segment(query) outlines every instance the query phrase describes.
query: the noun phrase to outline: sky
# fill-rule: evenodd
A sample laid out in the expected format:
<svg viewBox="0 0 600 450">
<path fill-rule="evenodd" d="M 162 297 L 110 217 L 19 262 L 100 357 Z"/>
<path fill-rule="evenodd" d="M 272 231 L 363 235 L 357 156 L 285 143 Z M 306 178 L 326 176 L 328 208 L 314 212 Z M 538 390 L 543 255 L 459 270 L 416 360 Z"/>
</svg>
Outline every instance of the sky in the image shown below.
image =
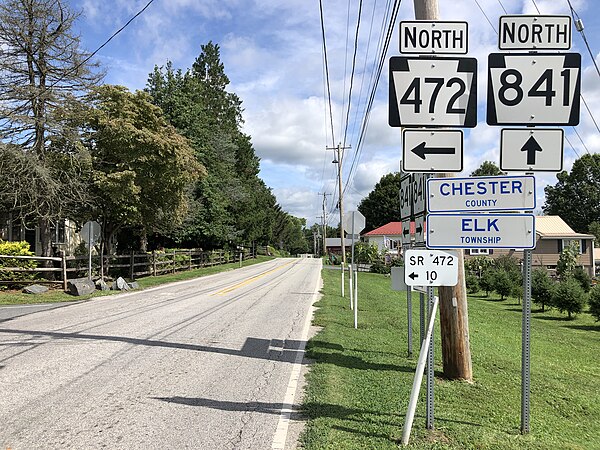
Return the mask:
<svg viewBox="0 0 600 450">
<path fill-rule="evenodd" d="M 356 50 L 354 46 L 360 2 L 356 0 L 323 0 L 323 14 L 331 99 L 330 115 L 325 75 L 319 0 L 154 0 L 146 10 L 97 53 L 96 59 L 106 70 L 105 82 L 123 85 L 132 90 L 143 89 L 153 67 L 171 61 L 174 67 L 186 70 L 200 53 L 200 46 L 210 41 L 220 45 L 221 58 L 230 81 L 228 90 L 237 94 L 243 102 L 243 131 L 251 137 L 255 151 L 261 160 L 261 177 L 272 190 L 283 209 L 295 216 L 306 218 L 308 225 L 321 220 L 324 192 L 329 225 L 336 226 L 340 215 L 335 208 L 337 201 L 337 164 L 332 164 L 334 153 L 326 149 L 340 143 L 348 147 L 343 157 L 344 211 L 354 210 L 382 176 L 399 170 L 402 150 L 400 129 L 388 126 L 388 61 L 391 56 L 399 56 L 399 21 L 414 19 L 413 0 L 402 0 L 368 118 L 365 122 L 366 106 L 375 82 L 388 24 L 390 0 L 363 0 Z M 478 59 L 478 125 L 465 131 L 464 170 L 454 176 L 467 176 L 487 159 L 499 164 L 500 128 L 486 125 L 487 54 L 499 52 L 497 32 L 499 17 L 505 14 L 537 14 L 536 7 L 544 14 L 570 14 L 568 0 L 439 0 L 440 19 L 469 22 L 469 56 Z M 147 4 L 149 0 L 70 0 L 70 7 L 83 13 L 77 25 L 84 50 L 93 51 Z M 564 168 L 569 171 L 574 160 L 587 152 L 600 154 L 600 132 L 583 104 L 579 126 L 565 128 Z M 600 77 L 579 33 L 574 28 L 572 50 L 582 54 L 582 94 L 596 122 L 600 124 Z M 585 33 L 596 61 L 600 65 L 600 3 L 596 0 L 571 0 L 571 4 L 584 23 Z M 536 173 L 538 212 L 544 202 L 544 186 L 557 183 L 554 173 Z"/>
</svg>

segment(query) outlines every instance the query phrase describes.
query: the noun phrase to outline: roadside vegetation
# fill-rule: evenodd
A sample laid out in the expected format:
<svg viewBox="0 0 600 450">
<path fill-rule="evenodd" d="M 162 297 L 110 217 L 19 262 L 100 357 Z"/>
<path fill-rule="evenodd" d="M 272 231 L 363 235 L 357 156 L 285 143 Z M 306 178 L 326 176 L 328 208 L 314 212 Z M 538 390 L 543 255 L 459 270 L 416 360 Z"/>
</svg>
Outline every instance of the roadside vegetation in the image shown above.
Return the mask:
<svg viewBox="0 0 600 450">
<path fill-rule="evenodd" d="M 450 382 L 441 378 L 441 354 L 438 323 L 435 336 L 435 431 L 425 430 L 424 382 L 417 411 L 409 448 L 422 449 L 583 449 L 600 448 L 600 392 L 597 388 L 597 375 L 600 371 L 600 359 L 595 357 L 600 341 L 600 324 L 585 309 L 570 319 L 556 307 L 534 310 L 532 321 L 531 400 L 531 434 L 520 436 L 521 340 L 521 307 L 514 291 L 502 296 L 489 286 L 488 294 L 482 289 L 469 295 L 469 320 L 474 383 Z M 407 357 L 407 313 L 405 293 L 392 291 L 389 277 L 377 274 L 361 273 L 359 277 L 359 329 L 353 329 L 353 315 L 347 298 L 341 298 L 338 273 L 324 269 L 323 297 L 317 304 L 315 324 L 324 328 L 307 344 L 308 356 L 314 362 L 308 376 L 307 393 L 304 400 L 304 413 L 309 421 L 301 441 L 306 449 L 398 449 L 418 353 L 419 329 L 419 294 L 413 294 L 413 357 Z M 589 298 L 590 304 L 598 305 L 598 290 L 594 289 Z M 502 277 L 515 277 L 508 264 Z"/>
<path fill-rule="evenodd" d="M 122 293 L 122 291 L 97 291 L 90 295 L 78 296 L 74 296 L 64 292 L 60 289 L 54 289 L 42 294 L 34 295 L 22 293 L 20 291 L 0 291 L 0 305 L 36 304 L 45 303 L 69 302 L 86 300 L 90 298 Z M 196 278 L 226 271 L 233 270 L 240 267 L 238 262 L 202 268 L 170 274 L 140 278 L 135 280 L 139 285 L 141 290 L 159 285 Z M 258 256 L 254 259 L 247 260 L 243 262 L 243 267 L 253 265 L 273 259 L 271 256 Z"/>
</svg>

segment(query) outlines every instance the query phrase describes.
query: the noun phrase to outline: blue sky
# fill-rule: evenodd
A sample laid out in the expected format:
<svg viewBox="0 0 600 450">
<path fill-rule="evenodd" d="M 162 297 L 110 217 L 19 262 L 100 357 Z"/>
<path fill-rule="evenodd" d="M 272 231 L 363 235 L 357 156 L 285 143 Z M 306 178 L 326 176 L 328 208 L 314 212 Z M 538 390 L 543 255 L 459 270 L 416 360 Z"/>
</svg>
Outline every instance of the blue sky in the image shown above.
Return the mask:
<svg viewBox="0 0 600 450">
<path fill-rule="evenodd" d="M 325 149 L 332 141 L 325 101 L 319 0 L 155 0 L 146 11 L 97 54 L 97 59 L 107 71 L 106 82 L 126 86 L 132 90 L 143 88 L 154 65 L 164 65 L 169 59 L 176 68 L 188 69 L 199 54 L 201 45 L 211 40 L 220 45 L 222 60 L 231 82 L 229 89 L 242 98 L 244 111 L 244 131 L 251 136 L 256 152 L 261 159 L 261 176 L 273 190 L 283 208 L 294 215 L 306 218 L 311 225 L 321 213 L 322 192 L 328 192 L 329 212 L 334 213 L 332 206 L 337 197 L 333 153 Z M 357 147 L 358 137 L 376 59 L 387 1 L 364 0 L 346 144 L 351 146 L 344 161 L 345 209 L 352 210 L 384 174 L 398 170 L 401 156 L 400 130 L 387 125 L 388 91 L 388 58 L 398 54 L 398 24 L 394 31 L 362 146 Z M 459 176 L 466 176 L 485 160 L 499 161 L 500 128 L 485 125 L 487 54 L 497 51 L 497 23 L 505 8 L 509 14 L 536 14 L 534 2 L 543 14 L 569 14 L 567 0 L 439 0 L 441 19 L 469 21 L 469 56 L 478 58 L 478 126 L 465 133 L 465 169 Z M 359 1 L 323 0 L 333 112 L 335 143 L 343 139 Z M 84 48 L 93 51 L 146 4 L 148 0 L 70 0 L 71 7 L 83 13 L 78 25 Z M 600 152 L 600 134 L 582 105 L 581 123 L 576 129 L 581 139 L 570 126 L 564 130 L 575 151 L 565 141 L 565 168 L 569 169 L 579 153 Z M 573 50 L 582 54 L 582 93 L 596 120 L 600 124 L 600 80 L 579 33 L 573 30 Z M 596 58 L 600 63 L 600 2 L 592 0 L 570 0 L 584 22 L 586 35 Z M 543 204 L 543 186 L 557 182 L 554 174 L 537 174 L 538 204 Z M 402 0 L 398 19 L 407 20 L 414 18 L 413 0 Z M 337 216 L 332 214 L 331 225 L 337 225 Z"/>
</svg>

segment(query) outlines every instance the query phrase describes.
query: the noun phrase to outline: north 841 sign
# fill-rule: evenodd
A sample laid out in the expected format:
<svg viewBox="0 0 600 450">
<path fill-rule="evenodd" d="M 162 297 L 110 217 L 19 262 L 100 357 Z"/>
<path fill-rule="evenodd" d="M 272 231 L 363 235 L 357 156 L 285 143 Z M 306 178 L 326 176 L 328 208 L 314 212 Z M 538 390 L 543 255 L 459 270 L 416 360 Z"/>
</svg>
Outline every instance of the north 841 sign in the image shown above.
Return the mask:
<svg viewBox="0 0 600 450">
<path fill-rule="evenodd" d="M 491 53 L 488 59 L 488 89 L 487 124 L 492 125 L 550 125 L 554 126 L 567 125 L 574 126 L 579 123 L 580 103 L 580 75 L 581 57 L 579 53 L 545 54 L 517 54 Z"/>
</svg>

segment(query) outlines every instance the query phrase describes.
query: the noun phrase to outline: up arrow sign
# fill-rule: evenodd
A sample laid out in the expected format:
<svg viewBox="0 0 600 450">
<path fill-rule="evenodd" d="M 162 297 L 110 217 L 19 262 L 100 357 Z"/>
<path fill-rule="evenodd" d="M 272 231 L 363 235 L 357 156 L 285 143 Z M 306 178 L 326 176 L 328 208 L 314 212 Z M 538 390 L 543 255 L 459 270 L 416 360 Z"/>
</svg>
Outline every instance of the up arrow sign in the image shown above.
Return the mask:
<svg viewBox="0 0 600 450">
<path fill-rule="evenodd" d="M 536 152 L 542 152 L 542 148 L 532 135 L 521 149 L 522 152 L 527 152 L 527 165 L 534 165 L 536 162 Z"/>
<path fill-rule="evenodd" d="M 542 129 L 506 128 L 501 131 L 500 160 L 500 169 L 504 171 L 535 172 L 543 171 L 554 172 L 561 171 L 563 165 L 564 133 L 563 129 L 552 129 L 546 128 Z"/>
</svg>

